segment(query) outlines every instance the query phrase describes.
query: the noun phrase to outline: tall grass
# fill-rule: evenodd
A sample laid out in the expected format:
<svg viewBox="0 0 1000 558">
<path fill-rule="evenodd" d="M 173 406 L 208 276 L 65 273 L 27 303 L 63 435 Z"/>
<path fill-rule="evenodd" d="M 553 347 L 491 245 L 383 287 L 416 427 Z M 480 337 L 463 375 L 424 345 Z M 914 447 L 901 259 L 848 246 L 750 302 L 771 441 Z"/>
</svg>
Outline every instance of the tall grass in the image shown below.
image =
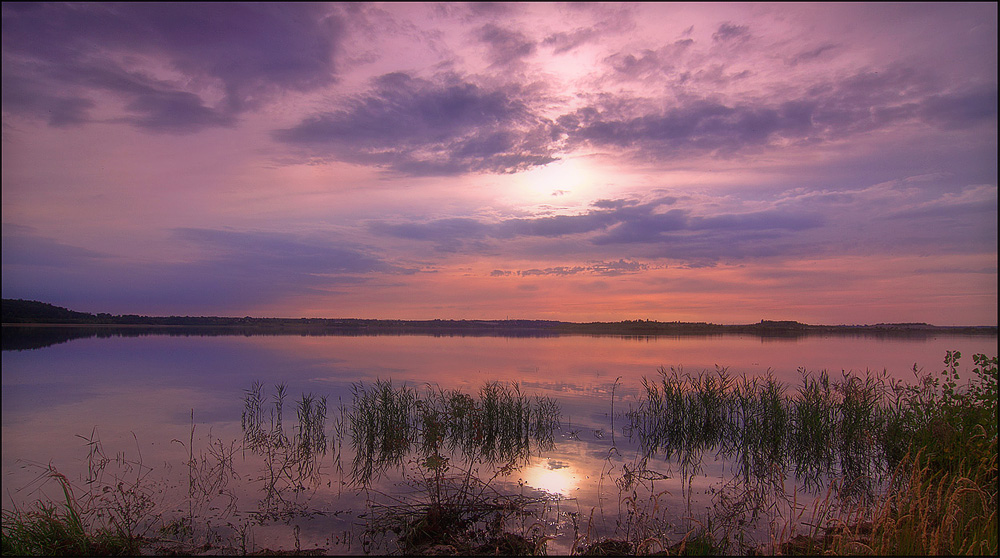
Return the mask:
<svg viewBox="0 0 1000 558">
<path fill-rule="evenodd" d="M 73 493 L 72 487 L 66 477 L 50 466 L 46 474 L 47 479 L 57 481 L 65 498 L 61 505 L 44 502 L 38 502 L 33 510 L 2 510 L 2 555 L 37 556 L 129 556 L 138 554 L 140 541 L 136 535 L 121 528 L 95 527 L 86 521 L 87 511 L 82 510 Z"/>
<path fill-rule="evenodd" d="M 996 555 L 998 548 L 997 402 L 998 358 L 974 355 L 973 377 L 963 386 L 959 384 L 958 366 L 961 353 L 949 351 L 945 358 L 945 369 L 939 376 L 927 375 L 920 377 L 918 383 L 902 390 L 902 405 L 895 409 L 893 428 L 909 437 L 909 452 L 896 464 L 890 488 L 876 504 L 847 506 L 835 511 L 830 506 L 815 515 L 813 525 L 826 525 L 823 537 L 811 537 L 814 548 L 837 554 L 907 555 Z M 786 542 L 785 551 L 794 546 Z"/>
</svg>

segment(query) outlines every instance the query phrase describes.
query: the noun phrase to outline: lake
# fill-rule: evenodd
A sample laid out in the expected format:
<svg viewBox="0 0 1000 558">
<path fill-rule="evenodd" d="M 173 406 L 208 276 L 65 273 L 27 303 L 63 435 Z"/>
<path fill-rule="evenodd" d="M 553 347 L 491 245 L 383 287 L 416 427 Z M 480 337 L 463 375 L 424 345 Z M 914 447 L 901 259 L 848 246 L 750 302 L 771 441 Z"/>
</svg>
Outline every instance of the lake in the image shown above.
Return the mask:
<svg viewBox="0 0 1000 558">
<path fill-rule="evenodd" d="M 642 443 L 631 437 L 626 413 L 642 406 L 643 378 L 656 379 L 660 367 L 694 373 L 725 368 L 731 376 L 772 377 L 793 391 L 803 381 L 799 370 L 828 371 L 833 380 L 845 373 L 885 372 L 889 378 L 912 382 L 915 368 L 940 372 L 946 350 L 960 350 L 966 379 L 974 353 L 997 354 L 996 336 L 929 335 L 921 337 L 823 336 L 764 338 L 748 335 L 664 337 L 564 336 L 526 337 L 395 335 L 349 336 L 159 334 L 78 338 L 50 345 L 15 343 L 15 330 L 5 327 L 2 360 L 2 446 L 4 509 L 45 498 L 62 502 L 60 486 L 43 480 L 49 464 L 69 478 L 79 499 L 100 499 L 95 487 L 123 483 L 117 503 L 133 505 L 159 536 L 166 524 L 180 537 L 214 537 L 216 543 L 257 548 L 323 547 L 332 553 L 355 554 L 393 550 L 392 543 L 365 531 L 394 502 L 419 502 L 427 464 L 408 454 L 384 468 L 364 487 L 351 477 L 356 448 L 349 442 L 350 408 L 359 388 L 390 380 L 395 388 L 460 390 L 474 396 L 491 380 L 513 386 L 533 405 L 545 397 L 559 406 L 558 420 L 549 443 L 529 444 L 514 468 L 453 455 L 451 472 L 473 470 L 495 490 L 532 499 L 534 514 L 508 529 L 544 529 L 550 554 L 566 554 L 581 537 L 613 536 L 641 514 L 677 541 L 733 488 L 733 458 L 708 450 L 695 465 L 657 454 L 646 461 L 637 457 Z M 275 474 L 275 453 L 250 447 L 245 413 L 256 382 L 265 424 L 273 430 L 277 384 L 284 388 L 284 420 L 289 439 L 303 432 L 295 407 L 304 394 L 327 399 L 320 423 L 323 447 L 297 476 Z M 792 497 L 771 508 L 772 517 L 762 519 L 753 533 L 765 541 L 773 519 L 786 520 L 808 507 L 818 490 L 788 474 L 784 490 Z M 641 461 L 644 467 L 638 483 L 623 482 Z M 193 532 L 177 528 L 187 516 Z M 39 346 L 35 349 L 5 350 L 10 346 Z"/>
</svg>

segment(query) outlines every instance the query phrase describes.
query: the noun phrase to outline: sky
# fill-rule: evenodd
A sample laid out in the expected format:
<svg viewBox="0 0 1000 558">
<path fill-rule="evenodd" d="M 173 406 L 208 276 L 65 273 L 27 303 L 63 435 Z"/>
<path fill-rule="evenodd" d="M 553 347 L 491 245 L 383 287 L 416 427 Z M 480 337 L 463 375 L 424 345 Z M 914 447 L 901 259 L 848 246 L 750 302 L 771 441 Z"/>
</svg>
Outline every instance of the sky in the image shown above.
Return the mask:
<svg viewBox="0 0 1000 558">
<path fill-rule="evenodd" d="M 705 321 L 730 325 L 769 319 L 821 324 L 924 322 L 940 325 L 997 325 L 997 4 L 587 3 L 193 4 L 4 3 L 2 7 L 2 294 L 86 311 L 119 314 L 308 317 Z"/>
</svg>

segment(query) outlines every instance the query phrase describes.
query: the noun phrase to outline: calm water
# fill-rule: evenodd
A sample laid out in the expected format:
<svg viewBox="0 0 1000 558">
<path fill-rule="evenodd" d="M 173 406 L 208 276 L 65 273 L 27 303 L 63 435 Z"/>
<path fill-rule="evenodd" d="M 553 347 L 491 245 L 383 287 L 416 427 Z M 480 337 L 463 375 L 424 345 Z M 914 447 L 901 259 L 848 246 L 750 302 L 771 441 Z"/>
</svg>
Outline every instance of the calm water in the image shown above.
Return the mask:
<svg viewBox="0 0 1000 558">
<path fill-rule="evenodd" d="M 553 448 L 532 456 L 523 468 L 496 477 L 495 483 L 506 490 L 549 497 L 540 514 L 550 535 L 549 553 L 567 552 L 574 540 L 574 521 L 580 532 L 613 534 L 620 516 L 622 495 L 613 481 L 634 459 L 635 445 L 623 436 L 621 412 L 637 403 L 643 377 L 654 378 L 658 367 L 680 367 L 690 372 L 726 367 L 735 375 L 761 376 L 769 372 L 792 388 L 800 383 L 799 367 L 814 371 L 886 371 L 895 378 L 913 380 L 913 366 L 939 372 L 946 350 L 960 350 L 964 355 L 962 371 L 968 373 L 974 353 L 997 354 L 997 337 L 940 336 L 912 339 L 833 336 L 774 340 L 748 336 L 641 338 L 567 336 L 542 338 L 395 336 L 151 336 L 77 339 L 37 349 L 2 352 L 2 448 L 4 508 L 46 497 L 59 500 L 58 486 L 35 481 L 49 463 L 72 480 L 82 498 L 96 459 L 87 457 L 97 440 L 106 459 L 102 481 L 123 480 L 144 486 L 164 520 L 172 513 L 197 515 L 224 538 L 247 534 L 252 545 L 291 548 L 297 536 L 303 546 L 318 545 L 338 553 L 363 553 L 361 532 L 372 500 L 407 492 L 407 470 L 391 472 L 367 493 L 351 487 L 349 446 L 342 451 L 340 470 L 333 450 L 319 460 L 320 474 L 298 490 L 282 495 L 283 510 L 323 512 L 309 516 L 287 514 L 258 526 L 251 517 L 274 503 L 261 501 L 260 460 L 240 447 L 245 390 L 259 380 L 269 398 L 278 382 L 288 386 L 288 417 L 294 418 L 294 400 L 305 393 L 328 397 L 327 432 L 334 437 L 338 403 L 351 404 L 351 384 L 381 379 L 422 389 L 428 384 L 475 394 L 486 381 L 518 382 L 523 394 L 551 397 L 563 412 Z M 708 459 L 693 477 L 684 477 L 678 464 L 660 459 L 652 466 L 667 479 L 655 480 L 651 490 L 666 490 L 662 522 L 681 534 L 689 524 L 683 518 L 706 513 L 727 481 L 726 464 Z M 208 464 L 213 455 L 232 459 L 232 469 L 214 497 L 197 511 L 182 502 L 191 489 L 189 459 Z"/>
</svg>

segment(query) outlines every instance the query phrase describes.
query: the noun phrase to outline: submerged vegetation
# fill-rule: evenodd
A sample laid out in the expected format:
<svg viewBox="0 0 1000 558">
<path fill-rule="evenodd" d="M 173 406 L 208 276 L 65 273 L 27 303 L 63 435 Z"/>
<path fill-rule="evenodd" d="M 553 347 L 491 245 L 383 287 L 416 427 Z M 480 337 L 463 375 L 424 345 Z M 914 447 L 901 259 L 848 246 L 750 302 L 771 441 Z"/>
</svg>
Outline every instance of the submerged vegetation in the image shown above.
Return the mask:
<svg viewBox="0 0 1000 558">
<path fill-rule="evenodd" d="M 595 510 L 569 513 L 575 534 L 569 553 L 585 555 L 648 554 L 682 555 L 736 553 L 871 555 L 910 554 L 997 554 L 997 358 L 974 354 L 971 378 L 959 378 L 960 352 L 947 352 L 940 375 L 915 373 L 916 383 L 897 382 L 882 374 L 810 374 L 803 370 L 799 386 L 785 386 L 771 376 L 752 378 L 731 375 L 725 368 L 691 375 L 673 367 L 643 381 L 639 395 L 618 417 L 622 439 L 635 443 L 635 457 L 623 463 L 613 435 L 603 479 L 619 493 L 614 530 L 594 531 Z M 233 459 L 240 451 L 256 457 L 260 472 L 244 480 L 260 485 L 258 508 L 231 528 L 236 535 L 227 552 L 247 554 L 251 526 L 312 514 L 307 495 L 323 485 L 330 459 L 344 486 L 367 495 L 361 551 L 412 554 L 545 554 L 554 528 L 544 516 L 553 504 L 551 497 L 503 481 L 539 455 L 554 448 L 562 424 L 560 407 L 554 399 L 524 395 L 517 384 L 486 383 L 474 395 L 427 385 L 423 390 L 380 380 L 352 386 L 353 401 L 329 409 L 327 398 L 304 394 L 294 402 L 294 419 L 285 385 L 277 384 L 271 396 L 257 381 L 244 393 L 243 440 L 229 445 L 214 439 L 200 456 L 194 453 L 194 422 L 188 446 L 186 517 L 171 517 L 154 510 L 144 464 L 130 463 L 131 481 L 98 482 L 109 460 L 91 436 L 87 496 L 78 502 L 68 480 L 49 466 L 42 475 L 60 485 L 65 501 L 3 512 L 3 555 L 132 554 L 151 539 L 189 536 L 197 521 L 196 507 L 233 510 L 236 498 L 226 484 L 235 475 Z M 714 491 L 712 509 L 698 516 L 690 508 L 693 481 L 713 461 L 729 467 L 729 481 Z M 667 514 L 662 463 L 678 465 L 688 509 L 680 527 Z M 384 493 L 377 482 L 388 474 L 400 475 L 399 492 Z M 347 447 L 352 458 L 345 469 L 340 460 Z M 764 527 L 768 541 L 748 535 Z"/>
</svg>

